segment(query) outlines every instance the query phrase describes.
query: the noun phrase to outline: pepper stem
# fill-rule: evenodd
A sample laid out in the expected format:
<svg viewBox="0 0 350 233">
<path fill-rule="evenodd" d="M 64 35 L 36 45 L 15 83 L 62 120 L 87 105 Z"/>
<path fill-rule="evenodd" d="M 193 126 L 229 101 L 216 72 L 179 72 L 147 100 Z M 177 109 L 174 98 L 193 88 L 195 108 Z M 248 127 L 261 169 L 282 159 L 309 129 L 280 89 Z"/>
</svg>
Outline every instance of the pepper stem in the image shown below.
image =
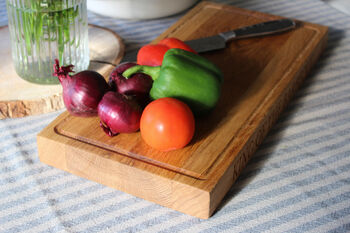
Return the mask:
<svg viewBox="0 0 350 233">
<path fill-rule="evenodd" d="M 158 78 L 161 67 L 162 66 L 151 66 L 137 65 L 132 67 L 131 67 L 124 71 L 122 75 L 127 79 L 131 77 L 131 75 L 135 74 L 136 73 L 143 73 L 148 75 L 151 76 L 151 77 L 153 81 L 157 79 Z"/>
</svg>

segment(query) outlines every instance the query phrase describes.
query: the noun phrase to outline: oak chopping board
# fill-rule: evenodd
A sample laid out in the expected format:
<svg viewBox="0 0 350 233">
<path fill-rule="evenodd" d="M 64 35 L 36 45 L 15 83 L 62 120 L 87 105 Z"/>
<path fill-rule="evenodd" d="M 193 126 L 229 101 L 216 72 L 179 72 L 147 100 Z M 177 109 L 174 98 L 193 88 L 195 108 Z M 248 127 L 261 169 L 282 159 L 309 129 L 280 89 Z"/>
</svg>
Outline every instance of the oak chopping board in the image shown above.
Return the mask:
<svg viewBox="0 0 350 233">
<path fill-rule="evenodd" d="M 98 117 L 90 118 L 81 118 L 72 116 L 67 112 L 63 113 L 42 131 L 37 137 L 39 158 L 42 162 L 69 172 L 179 211 L 201 218 L 209 218 L 234 182 L 300 84 L 316 61 L 326 44 L 327 36 L 327 27 L 298 21 L 296 29 L 282 34 L 234 41 L 230 42 L 226 49 L 201 54 L 220 67 L 224 74 L 224 84 L 222 88 L 222 95 L 214 111 L 209 115 L 196 120 L 196 133 L 190 144 L 182 149 L 170 152 L 159 152 L 147 146 L 142 140 L 139 133 L 123 134 L 110 138 L 100 129 Z M 244 26 L 280 18 L 280 17 L 219 4 L 207 2 L 201 2 L 156 39 L 154 43 L 165 37 L 176 37 L 183 40 L 195 39 Z"/>
</svg>

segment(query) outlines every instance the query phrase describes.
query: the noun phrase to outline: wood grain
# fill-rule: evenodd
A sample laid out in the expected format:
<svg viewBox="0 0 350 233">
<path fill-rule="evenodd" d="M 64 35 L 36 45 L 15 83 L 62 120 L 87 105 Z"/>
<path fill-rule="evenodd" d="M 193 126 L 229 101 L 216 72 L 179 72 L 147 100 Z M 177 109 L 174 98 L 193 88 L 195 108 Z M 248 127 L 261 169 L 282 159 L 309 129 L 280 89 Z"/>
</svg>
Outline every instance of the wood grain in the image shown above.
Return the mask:
<svg viewBox="0 0 350 233">
<path fill-rule="evenodd" d="M 53 166 L 168 207 L 201 218 L 207 218 L 211 216 L 228 190 L 234 182 L 300 84 L 316 61 L 326 44 L 327 34 L 327 27 L 299 21 L 296 30 L 278 35 L 232 41 L 226 49 L 202 54 L 207 58 L 219 66 L 224 74 L 224 83 L 220 100 L 213 113 L 196 121 L 196 134 L 190 145 L 180 150 L 165 153 L 153 150 L 143 143 L 139 133 L 121 134 L 112 138 L 107 137 L 98 126 L 98 118 L 83 119 L 71 116 L 66 112 L 60 116 L 38 135 L 38 148 L 41 161 Z M 154 43 L 163 38 L 173 36 L 183 40 L 194 39 L 241 27 L 281 17 L 208 2 L 201 2 L 156 39 Z"/>
<path fill-rule="evenodd" d="M 0 119 L 7 118 L 13 118 L 46 113 L 59 110 L 64 108 L 64 104 L 62 98 L 62 89 L 61 85 L 40 85 L 28 82 L 20 78 L 16 73 L 14 68 L 11 53 L 10 42 L 8 26 L 0 27 L 0 36 L 1 40 L 0 47 L 0 56 L 3 60 L 0 64 Z M 97 62 L 97 61 L 118 64 L 124 53 L 124 45 L 118 34 L 108 29 L 93 25 L 89 25 L 89 33 L 90 65 L 88 69 L 97 71 L 107 78 L 109 74 L 114 67 L 104 63 Z"/>
</svg>

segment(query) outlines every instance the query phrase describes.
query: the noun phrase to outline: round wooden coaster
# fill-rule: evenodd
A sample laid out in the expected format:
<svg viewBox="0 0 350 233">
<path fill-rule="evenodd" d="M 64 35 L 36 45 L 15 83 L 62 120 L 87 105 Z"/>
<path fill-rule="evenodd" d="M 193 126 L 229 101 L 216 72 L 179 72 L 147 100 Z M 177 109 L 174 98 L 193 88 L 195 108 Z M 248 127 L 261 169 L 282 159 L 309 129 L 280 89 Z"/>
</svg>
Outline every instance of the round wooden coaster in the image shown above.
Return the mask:
<svg viewBox="0 0 350 233">
<path fill-rule="evenodd" d="M 20 78 L 15 71 L 12 60 L 9 33 L 8 26 L 0 27 L 0 55 L 1 59 L 0 66 L 0 119 L 21 117 L 31 115 L 35 115 L 55 111 L 64 108 L 62 96 L 62 89 L 61 85 L 39 85 L 28 82 Z M 97 71 L 106 78 L 114 67 L 107 63 L 118 64 L 124 55 L 124 45 L 120 36 L 116 33 L 106 28 L 94 25 L 89 25 L 89 36 L 90 64 L 89 69 Z"/>
</svg>

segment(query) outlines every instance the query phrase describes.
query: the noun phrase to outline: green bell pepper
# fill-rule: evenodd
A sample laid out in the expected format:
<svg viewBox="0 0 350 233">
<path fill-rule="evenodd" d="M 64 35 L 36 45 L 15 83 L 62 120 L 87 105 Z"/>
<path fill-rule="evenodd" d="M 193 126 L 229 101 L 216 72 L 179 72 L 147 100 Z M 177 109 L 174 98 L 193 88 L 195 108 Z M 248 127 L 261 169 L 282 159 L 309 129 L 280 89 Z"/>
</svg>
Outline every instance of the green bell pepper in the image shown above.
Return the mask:
<svg viewBox="0 0 350 233">
<path fill-rule="evenodd" d="M 202 115 L 214 108 L 220 96 L 221 88 L 221 83 L 223 79 L 222 73 L 218 67 L 203 57 L 197 54 L 180 49 L 170 49 L 165 53 L 162 64 L 161 66 L 143 66 L 139 65 L 128 68 L 127 70 L 123 72 L 123 76 L 127 78 L 136 73 L 144 73 L 152 77 L 154 81 L 150 93 L 150 98 L 155 99 L 166 97 L 171 97 L 179 99 L 188 104 L 195 115 Z"/>
</svg>

